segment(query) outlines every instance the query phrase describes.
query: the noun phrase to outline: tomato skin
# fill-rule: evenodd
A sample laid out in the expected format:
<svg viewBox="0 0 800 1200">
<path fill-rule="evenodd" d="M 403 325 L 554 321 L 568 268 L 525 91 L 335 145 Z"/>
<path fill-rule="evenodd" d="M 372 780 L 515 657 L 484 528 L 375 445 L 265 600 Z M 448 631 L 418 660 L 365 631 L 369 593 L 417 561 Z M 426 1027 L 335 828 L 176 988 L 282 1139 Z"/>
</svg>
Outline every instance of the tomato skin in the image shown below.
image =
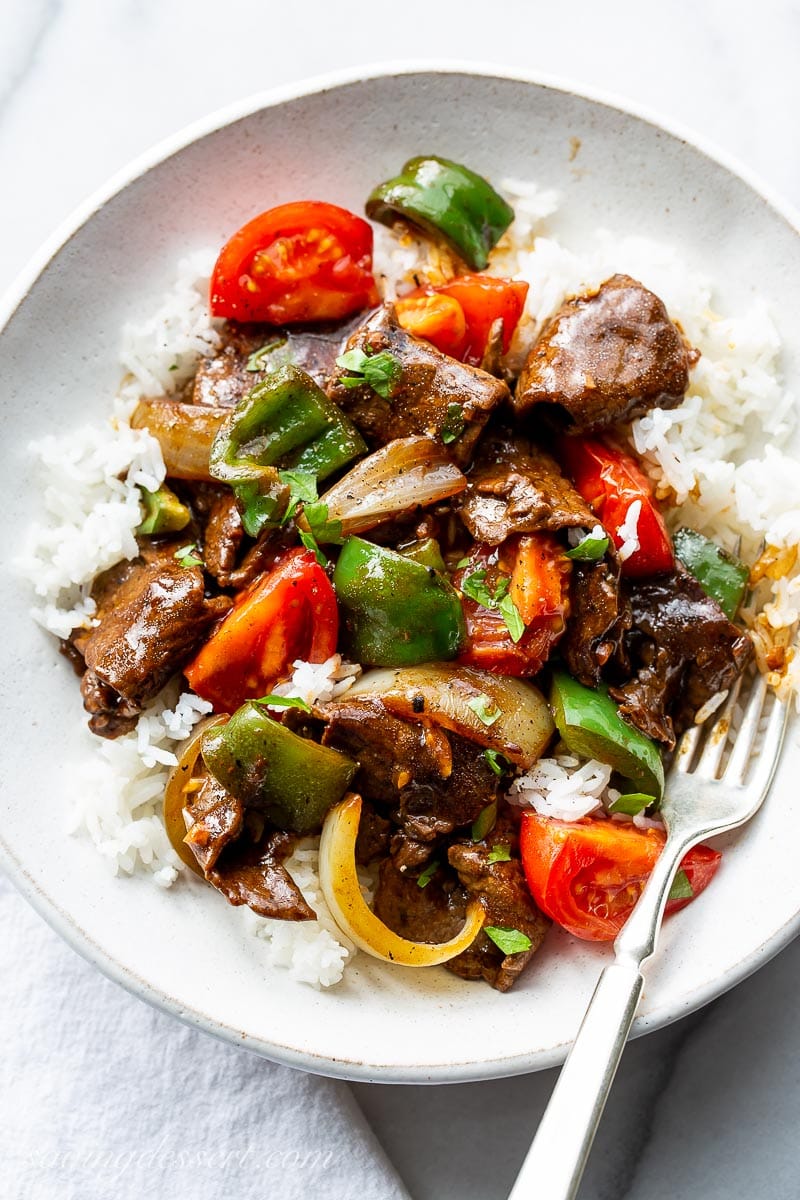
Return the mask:
<svg viewBox="0 0 800 1200">
<path fill-rule="evenodd" d="M 411 294 L 395 301 L 395 309 L 399 323 L 406 331 L 414 336 L 425 339 L 442 352 L 454 358 L 461 359 L 467 337 L 466 323 L 463 308 L 456 299 L 433 292 Z"/>
<path fill-rule="evenodd" d="M 323 568 L 318 565 L 312 552 L 296 547 L 282 557 L 272 570 L 261 575 L 237 598 L 234 605 L 184 672 L 191 687 L 199 695 L 212 703 L 216 712 L 232 712 L 247 700 L 268 694 L 272 686 L 287 673 L 291 663 L 297 658 L 316 663 L 324 662 L 335 652 L 338 634 L 338 612 L 333 588 Z"/>
<path fill-rule="evenodd" d="M 420 288 L 399 300 L 395 306 L 400 324 L 410 332 L 431 342 L 439 350 L 471 365 L 480 365 L 486 348 L 492 324 L 500 317 L 503 321 L 502 353 L 508 352 L 512 337 L 523 311 L 529 285 L 524 282 L 484 275 L 475 274 L 459 276 L 442 285 Z M 427 321 L 427 329 L 415 318 L 420 309 L 420 303 L 427 297 L 440 297 L 449 301 L 449 309 L 439 308 L 440 319 Z M 449 313 L 448 320 L 444 319 L 445 310 Z M 460 322 L 455 312 L 460 312 Z"/>
<path fill-rule="evenodd" d="M 631 577 L 643 577 L 671 571 L 676 566 L 671 540 L 663 518 L 657 506 L 649 481 L 632 457 L 595 439 L 578 437 L 572 438 L 564 437 L 559 444 L 559 453 L 578 491 L 590 506 L 618 548 L 624 543 L 618 532 L 632 503 L 638 500 L 642 505 L 637 528 L 640 547 L 621 564 L 622 574 Z"/>
<path fill-rule="evenodd" d="M 564 631 L 568 609 L 568 588 L 570 565 L 559 545 L 547 534 L 512 536 L 498 549 L 482 544 L 475 545 L 468 564 L 453 575 L 453 584 L 458 589 L 465 578 L 477 570 L 487 570 L 486 582 L 491 592 L 504 575 L 509 581 L 508 594 L 515 604 L 526 629 L 521 639 L 515 643 L 500 612 L 486 607 L 463 594 L 462 600 L 467 636 L 467 645 L 458 658 L 459 663 L 515 677 L 533 676 L 539 671 Z"/>
<path fill-rule="evenodd" d="M 286 324 L 339 319 L 380 302 L 372 272 L 373 231 L 367 222 L 339 206 L 317 201 L 299 201 L 272 208 L 250 220 L 233 235 L 220 251 L 210 282 L 210 314 L 240 321 Z"/>
<path fill-rule="evenodd" d="M 583 940 L 613 941 L 629 916 L 664 846 L 665 836 L 659 829 L 638 830 L 635 826 L 604 819 L 585 818 L 577 822 L 566 822 L 527 811 L 522 817 L 520 837 L 522 862 L 529 888 L 537 904 L 543 912 L 573 935 Z M 721 853 L 701 844 L 689 851 L 681 862 L 695 896 L 707 887 L 721 862 Z M 669 900 L 666 909 L 667 914 L 677 911 L 690 903 L 691 898 Z"/>
</svg>

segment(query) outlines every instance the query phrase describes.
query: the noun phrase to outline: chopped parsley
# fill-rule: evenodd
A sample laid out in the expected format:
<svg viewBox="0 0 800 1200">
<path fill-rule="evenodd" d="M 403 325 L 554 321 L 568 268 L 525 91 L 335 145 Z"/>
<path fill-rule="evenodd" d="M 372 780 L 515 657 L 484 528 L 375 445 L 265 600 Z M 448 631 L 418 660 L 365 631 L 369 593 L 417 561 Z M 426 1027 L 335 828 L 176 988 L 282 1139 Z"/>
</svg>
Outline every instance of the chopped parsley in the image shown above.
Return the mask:
<svg viewBox="0 0 800 1200">
<path fill-rule="evenodd" d="M 500 776 L 507 770 L 509 766 L 508 762 L 500 752 L 492 749 L 484 749 L 484 757 L 489 767 L 496 775 Z"/>
<path fill-rule="evenodd" d="M 298 505 L 302 503 L 304 515 L 310 530 L 299 530 L 299 536 L 303 545 L 314 553 L 319 564 L 323 566 L 327 565 L 327 561 L 319 546 L 320 542 L 339 544 L 343 541 L 341 520 L 328 520 L 328 505 L 318 500 L 316 476 L 311 472 L 287 470 L 279 472 L 279 478 L 289 489 L 289 502 L 280 524 L 285 524 L 296 515 Z"/>
<path fill-rule="evenodd" d="M 293 697 L 270 694 L 252 701 L 254 703 L 273 708 L 295 708 L 307 713 L 311 713 L 311 708 L 306 701 L 298 697 Z"/>
<path fill-rule="evenodd" d="M 449 444 L 455 441 L 463 432 L 466 424 L 461 405 L 455 402 L 448 405 L 446 412 L 445 422 L 443 423 L 441 435 L 443 443 Z"/>
<path fill-rule="evenodd" d="M 506 955 L 524 952 L 530 950 L 532 944 L 529 937 L 517 929 L 499 926 L 484 926 L 484 932 L 499 948 Z"/>
<path fill-rule="evenodd" d="M 691 899 L 694 895 L 694 891 L 686 873 L 683 869 L 678 869 L 668 896 L 668 900 Z"/>
<path fill-rule="evenodd" d="M 609 537 L 604 535 L 601 526 L 596 526 L 593 530 L 585 536 L 572 548 L 565 553 L 567 558 L 577 561 L 596 561 L 602 558 L 608 549 L 609 543 Z"/>
<path fill-rule="evenodd" d="M 490 727 L 500 718 L 501 712 L 492 698 L 484 693 L 478 693 L 467 701 L 467 706 L 477 715 L 479 719 L 485 726 Z"/>
<path fill-rule="evenodd" d="M 182 568 L 202 567 L 204 564 L 199 552 L 199 547 L 193 543 L 185 546 L 181 547 L 175 551 L 173 556 Z"/>
<path fill-rule="evenodd" d="M 510 846 L 504 843 L 498 843 L 490 850 L 487 861 L 491 864 L 496 862 L 511 861 Z"/>
<path fill-rule="evenodd" d="M 362 349 L 352 349 L 337 357 L 335 364 L 350 373 L 340 377 L 339 381 L 345 388 L 354 388 L 366 384 L 382 398 L 389 400 L 402 373 L 401 362 L 387 349 L 371 356 Z"/>
<path fill-rule="evenodd" d="M 417 886 L 424 889 L 431 880 L 437 871 L 440 865 L 439 860 L 433 859 L 420 874 L 417 879 Z"/>
<path fill-rule="evenodd" d="M 608 806 L 608 810 L 613 813 L 621 813 L 629 815 L 635 815 L 641 812 L 651 805 L 656 804 L 656 799 L 653 795 L 641 793 L 628 793 L 620 796 Z"/>
<path fill-rule="evenodd" d="M 464 577 L 461 584 L 462 593 L 482 606 L 499 612 L 514 642 L 517 643 L 522 637 L 525 631 L 525 625 L 514 602 L 508 594 L 510 583 L 508 576 L 501 576 L 496 584 L 493 593 L 486 584 L 487 569 L 481 568 Z"/>
<path fill-rule="evenodd" d="M 497 814 L 497 803 L 493 802 L 482 810 L 472 826 L 471 835 L 473 842 L 481 841 L 491 830 L 495 825 Z"/>
<path fill-rule="evenodd" d="M 295 514 L 299 503 L 312 503 L 318 500 L 316 475 L 311 472 L 287 470 L 278 472 L 281 482 L 288 487 L 290 492 L 289 503 L 280 523 L 284 526 Z"/>
</svg>

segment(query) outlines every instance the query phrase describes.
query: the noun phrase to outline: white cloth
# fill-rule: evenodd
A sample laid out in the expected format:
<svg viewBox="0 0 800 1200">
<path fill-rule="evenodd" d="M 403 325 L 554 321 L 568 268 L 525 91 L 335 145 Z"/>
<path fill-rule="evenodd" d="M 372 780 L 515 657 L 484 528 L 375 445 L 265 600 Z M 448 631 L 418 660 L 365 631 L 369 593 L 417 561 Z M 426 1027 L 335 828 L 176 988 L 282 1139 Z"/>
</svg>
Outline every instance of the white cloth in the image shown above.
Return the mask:
<svg viewBox="0 0 800 1200">
<path fill-rule="evenodd" d="M 373 1200 L 406 1200 L 408 1196 L 358 1109 L 347 1084 L 281 1067 L 183 1025 L 153 1009 L 104 978 L 59 939 L 0 874 L 0 1025 L 5 1035 L 0 1070 L 0 1196 L 7 1200 L 140 1200 L 144 1197 L 247 1200 L 336 1200 L 360 1196 Z"/>
</svg>

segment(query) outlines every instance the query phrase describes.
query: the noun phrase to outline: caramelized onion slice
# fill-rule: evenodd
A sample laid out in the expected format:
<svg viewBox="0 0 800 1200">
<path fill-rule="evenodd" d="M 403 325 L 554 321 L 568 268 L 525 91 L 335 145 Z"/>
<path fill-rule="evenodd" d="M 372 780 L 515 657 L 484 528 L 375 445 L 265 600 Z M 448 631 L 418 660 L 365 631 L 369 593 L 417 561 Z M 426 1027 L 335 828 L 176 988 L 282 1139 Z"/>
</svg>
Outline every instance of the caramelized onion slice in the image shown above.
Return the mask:
<svg viewBox="0 0 800 1200">
<path fill-rule="evenodd" d="M 147 398 L 140 400 L 131 418 L 131 426 L 136 429 L 146 429 L 160 444 L 168 476 L 181 479 L 210 481 L 209 464 L 210 449 L 219 428 L 230 415 L 232 410 L 186 404 L 163 398 Z"/>
<path fill-rule="evenodd" d="M 422 435 L 394 440 L 361 461 L 320 498 L 327 505 L 329 521 L 341 521 L 343 535 L 365 532 L 388 518 L 412 511 L 417 507 L 433 504 L 463 491 L 467 481 L 462 472 L 450 461 L 444 448 L 432 439 Z"/>
<path fill-rule="evenodd" d="M 194 773 L 200 755 L 202 734 L 210 728 L 228 720 L 226 713 L 215 717 L 211 716 L 199 721 L 185 745 L 178 763 L 170 773 L 165 790 L 163 808 L 163 819 L 171 845 L 184 864 L 204 880 L 204 875 L 192 851 L 184 840 L 188 830 L 183 814 L 187 792 L 191 790 L 195 781 L 199 784 L 201 780 Z"/>
<path fill-rule="evenodd" d="M 455 937 L 444 943 L 437 944 L 413 942 L 402 937 L 391 930 L 370 910 L 361 893 L 356 870 L 355 847 L 362 804 L 360 796 L 350 793 L 342 801 L 328 812 L 323 827 L 320 845 L 319 870 L 322 892 L 334 919 L 343 932 L 364 951 L 377 958 L 402 965 L 418 967 L 439 965 L 461 953 L 470 946 L 484 924 L 484 912 L 478 900 L 469 903 L 464 927 Z"/>
<path fill-rule="evenodd" d="M 379 699 L 388 710 L 405 719 L 416 720 L 426 717 L 445 728 L 481 745 L 498 751 L 511 761 L 527 770 L 537 761 L 553 736 L 554 724 L 547 702 L 537 687 L 521 680 L 455 664 L 433 663 L 407 668 L 380 668 L 365 672 L 348 692 L 348 697 L 369 696 Z"/>
</svg>

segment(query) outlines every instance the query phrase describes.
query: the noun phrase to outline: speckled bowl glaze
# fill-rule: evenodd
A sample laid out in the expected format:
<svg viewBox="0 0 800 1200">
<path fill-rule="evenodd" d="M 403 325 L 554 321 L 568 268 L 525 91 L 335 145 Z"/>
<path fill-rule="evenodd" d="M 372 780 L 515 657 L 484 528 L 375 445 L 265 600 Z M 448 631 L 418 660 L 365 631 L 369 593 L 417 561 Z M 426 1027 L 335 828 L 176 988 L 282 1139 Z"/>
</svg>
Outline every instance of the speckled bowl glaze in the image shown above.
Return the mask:
<svg viewBox="0 0 800 1200">
<path fill-rule="evenodd" d="M 675 244 L 684 258 L 717 280 L 725 311 L 737 312 L 757 290 L 770 300 L 787 346 L 785 376 L 797 388 L 796 314 L 800 309 L 800 239 L 792 215 L 737 169 L 654 120 L 554 83 L 515 78 L 493 68 L 423 65 L 356 72 L 253 98 L 178 135 L 118 176 L 51 240 L 5 302 L 0 318 L 0 389 L 4 451 L 1 534 L 5 605 L 2 656 L 3 768 L 0 837 L 8 870 L 33 905 L 81 953 L 135 994 L 194 1025 L 287 1064 L 331 1075 L 383 1081 L 440 1082 L 486 1078 L 547 1067 L 563 1058 L 608 951 L 553 930 L 524 984 L 505 996 L 458 980 L 443 970 L 417 971 L 382 965 L 361 955 L 338 988 L 320 993 L 264 966 L 261 943 L 245 932 L 240 916 L 193 877 L 164 892 L 146 878 L 113 879 L 86 839 L 67 837 L 60 783 L 75 757 L 75 734 L 83 718 L 75 678 L 51 640 L 29 620 L 29 592 L 8 571 L 17 538 L 39 503 L 25 448 L 32 436 L 102 419 L 119 380 L 119 327 L 140 316 L 170 281 L 177 259 L 196 248 L 219 245 L 244 219 L 276 203 L 313 195 L 360 211 L 367 192 L 413 154 L 429 150 L 465 162 L 491 178 L 527 177 L 562 193 L 557 230 L 573 245 L 598 224 L 620 233 L 641 233 Z M 771 796 L 757 820 L 729 842 L 724 865 L 712 888 L 665 926 L 658 960 L 651 965 L 636 1033 L 664 1025 L 723 992 L 775 954 L 798 930 L 800 883 L 791 831 L 800 819 L 800 757 L 795 723 Z"/>
</svg>

